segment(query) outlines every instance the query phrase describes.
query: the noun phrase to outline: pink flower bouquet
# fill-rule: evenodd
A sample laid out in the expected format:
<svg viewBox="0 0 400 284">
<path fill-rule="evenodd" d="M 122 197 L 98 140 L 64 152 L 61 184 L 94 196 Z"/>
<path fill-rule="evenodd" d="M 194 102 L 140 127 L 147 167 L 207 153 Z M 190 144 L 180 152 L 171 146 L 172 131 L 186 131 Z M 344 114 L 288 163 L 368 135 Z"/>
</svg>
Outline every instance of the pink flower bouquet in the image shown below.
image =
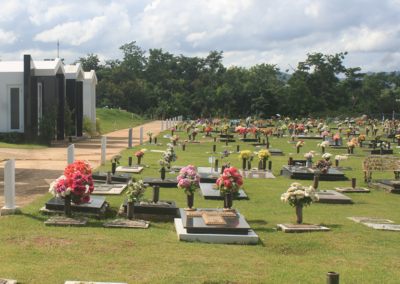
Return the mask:
<svg viewBox="0 0 400 284">
<path fill-rule="evenodd" d="M 183 189 L 186 194 L 190 195 L 194 193 L 199 186 L 200 180 L 200 175 L 195 171 L 195 167 L 192 165 L 190 165 L 186 167 L 181 169 L 179 174 L 177 178 L 178 184 L 177 188 L 178 187 L 179 189 Z"/>
<path fill-rule="evenodd" d="M 243 183 L 242 177 L 241 175 L 237 173 L 237 169 L 235 167 L 231 167 L 229 168 L 224 170 L 224 172 L 221 176 L 216 182 L 216 184 L 219 190 L 220 190 L 221 196 L 225 196 L 226 193 L 233 193 L 233 197 L 235 198 L 239 196 L 239 190 Z"/>
</svg>

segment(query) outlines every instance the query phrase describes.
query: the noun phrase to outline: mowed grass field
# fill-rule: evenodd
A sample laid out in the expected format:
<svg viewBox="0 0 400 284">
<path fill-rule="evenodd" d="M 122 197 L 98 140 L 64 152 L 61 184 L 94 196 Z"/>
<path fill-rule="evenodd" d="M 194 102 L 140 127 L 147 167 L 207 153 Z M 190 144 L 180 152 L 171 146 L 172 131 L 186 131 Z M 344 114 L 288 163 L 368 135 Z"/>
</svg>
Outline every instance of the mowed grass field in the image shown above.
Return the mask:
<svg viewBox="0 0 400 284">
<path fill-rule="evenodd" d="M 303 222 L 323 225 L 329 227 L 331 231 L 294 234 L 287 234 L 276 230 L 277 224 L 296 222 L 295 209 L 280 201 L 280 197 L 294 181 L 307 186 L 312 185 L 312 181 L 290 180 L 280 175 L 279 171 L 289 158 L 302 159 L 304 154 L 311 150 L 320 151 L 317 147 L 319 140 L 307 140 L 299 155 L 293 145 L 288 143 L 290 137 L 270 138 L 271 148 L 281 149 L 285 155 L 270 157 L 276 179 L 244 179 L 243 188 L 250 199 L 233 202 L 233 206 L 243 214 L 252 228 L 260 237 L 257 245 L 232 245 L 179 242 L 173 223 L 151 222 L 149 229 L 106 229 L 101 226 L 104 222 L 117 219 L 116 213 L 126 197 L 125 192 L 118 196 L 106 196 L 111 208 L 102 220 L 90 219 L 87 227 L 82 228 L 66 227 L 47 227 L 43 224 L 49 217 L 38 212 L 51 197 L 50 193 L 21 209 L 21 214 L 0 217 L 0 277 L 15 279 L 20 283 L 63 283 L 67 280 L 138 283 L 325 283 L 328 270 L 340 273 L 340 283 L 400 283 L 400 237 L 398 232 L 378 231 L 346 218 L 353 216 L 359 216 L 387 218 L 400 225 L 400 196 L 376 190 L 366 194 L 345 194 L 355 201 L 352 205 L 315 204 L 303 209 Z M 142 148 L 149 149 L 141 161 L 150 167 L 133 176 L 136 181 L 144 177 L 160 177 L 157 160 L 162 158 L 162 153 L 151 152 L 152 149 L 165 150 L 170 140 L 163 138 L 164 133 L 156 137 L 164 146 L 152 146 L 142 145 L 122 152 L 121 165 L 128 165 L 128 157 L 132 156 L 135 163 L 135 153 Z M 200 144 L 186 143 L 186 151 L 176 148 L 178 159 L 173 165 L 209 166 L 207 151 L 212 151 L 212 139 L 204 138 L 200 132 L 195 139 L 205 141 Z M 357 178 L 357 186 L 368 187 L 363 181 L 362 160 L 369 155 L 359 148 L 355 148 L 354 153 L 363 157 L 351 157 L 346 161 L 341 161 L 339 165 L 355 169 L 344 173 L 349 178 Z M 160 188 L 160 200 L 174 200 L 179 207 L 186 207 L 186 195 L 177 188 Z M 196 208 L 223 208 L 223 201 L 204 200 L 197 191 L 194 202 Z M 236 139 L 228 148 L 223 147 L 226 143 L 216 143 L 219 153 L 224 149 L 233 150 L 239 145 L 241 150 L 260 150 Z M 319 189 L 331 189 L 335 187 L 350 186 L 350 180 L 334 182 L 319 181 Z M 232 154 L 227 158 L 220 160 L 220 164 L 230 161 L 233 167 L 242 168 L 237 154 Z M 373 173 L 373 178 L 394 178 L 394 173 Z M 347 153 L 346 149 L 326 149 L 333 155 Z M 108 162 L 98 170 L 110 170 L 112 163 Z M 176 132 L 182 139 L 187 139 L 187 132 Z M 147 189 L 145 199 L 152 197 L 152 189 Z M 399 157 L 399 149 L 394 149 L 394 156 Z M 178 175 L 167 173 L 167 178 Z M 315 156 L 315 162 L 322 156 Z M 254 167 L 258 160 L 255 155 Z"/>
</svg>

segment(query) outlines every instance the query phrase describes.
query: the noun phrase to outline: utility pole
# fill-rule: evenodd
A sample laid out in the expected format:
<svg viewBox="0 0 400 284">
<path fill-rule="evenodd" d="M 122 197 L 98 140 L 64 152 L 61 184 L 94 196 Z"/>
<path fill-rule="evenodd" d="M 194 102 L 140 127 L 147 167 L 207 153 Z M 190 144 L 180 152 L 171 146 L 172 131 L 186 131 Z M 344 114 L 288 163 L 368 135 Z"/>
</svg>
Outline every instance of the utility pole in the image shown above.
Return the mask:
<svg viewBox="0 0 400 284">
<path fill-rule="evenodd" d="M 57 58 L 59 58 L 59 40 L 58 38 L 57 45 Z"/>
</svg>

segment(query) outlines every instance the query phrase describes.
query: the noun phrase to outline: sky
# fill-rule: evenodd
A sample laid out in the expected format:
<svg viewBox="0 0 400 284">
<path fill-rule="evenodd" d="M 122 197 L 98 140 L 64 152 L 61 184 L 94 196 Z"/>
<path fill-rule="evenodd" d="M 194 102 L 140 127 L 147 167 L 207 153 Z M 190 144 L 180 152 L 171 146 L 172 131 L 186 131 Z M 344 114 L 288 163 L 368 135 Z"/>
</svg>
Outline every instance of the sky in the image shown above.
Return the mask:
<svg viewBox="0 0 400 284">
<path fill-rule="evenodd" d="M 238 66 L 249 68 L 257 64 L 276 64 L 282 71 L 297 67 L 298 62 L 305 61 L 308 53 L 319 52 L 326 54 L 334 54 L 347 51 L 348 55 L 344 61 L 345 67 L 361 67 L 363 72 L 400 71 L 400 0 L 233 0 L 86 0 L 82 1 L 68 0 L 0 0 L 0 61 L 21 61 L 24 54 L 31 54 L 34 60 L 40 60 L 57 57 L 57 40 L 60 40 L 60 56 L 68 64 L 90 53 L 97 54 L 101 60 L 114 59 L 122 59 L 123 55 L 119 47 L 134 41 L 143 50 L 159 48 L 175 55 L 206 57 L 210 51 L 223 51 L 223 63 L 225 67 Z"/>
</svg>

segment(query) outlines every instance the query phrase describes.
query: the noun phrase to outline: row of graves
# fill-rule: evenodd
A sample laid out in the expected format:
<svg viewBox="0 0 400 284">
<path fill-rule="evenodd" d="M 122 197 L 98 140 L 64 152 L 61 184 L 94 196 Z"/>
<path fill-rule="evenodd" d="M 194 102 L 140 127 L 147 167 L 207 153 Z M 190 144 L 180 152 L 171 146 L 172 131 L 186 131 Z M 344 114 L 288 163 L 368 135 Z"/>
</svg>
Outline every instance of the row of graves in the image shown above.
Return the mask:
<svg viewBox="0 0 400 284">
<path fill-rule="evenodd" d="M 283 165 L 279 173 L 283 177 L 296 180 L 281 197 L 281 201 L 287 202 L 295 208 L 296 223 L 286 223 L 278 224 L 276 229 L 288 233 L 298 232 L 329 231 L 328 227 L 317 224 L 303 223 L 303 208 L 313 203 L 338 204 L 353 204 L 354 200 L 345 194 L 369 193 L 370 189 L 357 186 L 355 178 L 347 177 L 345 173 L 354 169 L 339 165 L 340 161 L 356 155 L 354 149 L 360 147 L 365 154 L 369 154 L 363 162 L 364 180 L 372 188 L 385 190 L 389 193 L 400 193 L 400 163 L 397 157 L 386 155 L 394 153 L 390 141 L 382 141 L 383 137 L 375 132 L 369 133 L 364 129 L 357 128 L 358 133 L 351 137 L 350 132 L 342 135 L 321 122 L 315 128 L 313 123 L 307 123 L 309 131 L 305 133 L 296 122 L 285 119 L 284 123 L 270 120 L 264 125 L 264 120 L 257 121 L 247 118 L 245 122 L 238 120 L 226 122 L 221 125 L 218 120 L 211 121 L 201 120 L 184 122 L 180 119 L 168 120 L 166 128 L 169 133 L 162 134 L 163 139 L 170 139 L 166 150 L 150 150 L 163 156 L 157 161 L 159 176 L 146 176 L 135 182 L 132 175 L 141 173 L 150 167 L 142 162 L 148 149 L 144 148 L 136 152 L 136 164 L 130 156 L 127 165 L 120 165 L 121 155 L 117 154 L 112 157 L 110 171 L 93 171 L 88 162 L 82 161 L 75 161 L 73 144 L 68 149 L 68 164 L 62 176 L 52 183 L 49 190 L 54 195 L 40 211 L 56 215 L 46 221 L 45 225 L 60 226 L 84 226 L 89 222 L 89 217 L 102 219 L 110 206 L 106 196 L 113 195 L 121 195 L 124 191 L 127 196 L 119 206 L 118 219 L 103 223 L 104 228 L 118 228 L 147 229 L 151 222 L 173 222 L 179 241 L 234 244 L 258 244 L 258 236 L 238 209 L 234 209 L 234 200 L 243 200 L 245 203 L 248 198 L 243 186 L 248 179 L 274 179 L 276 174 L 272 169 L 271 156 L 284 156 L 285 152 L 271 147 L 270 140 L 275 139 L 274 144 L 289 143 L 294 145 L 297 153 L 287 153 L 288 159 L 287 165 Z M 177 161 L 177 150 L 180 154 L 191 156 L 191 151 L 185 147 L 191 144 L 195 147 L 210 147 L 205 152 L 208 156 L 209 167 L 182 166 L 172 164 Z M 12 197 L 16 182 L 12 180 L 14 162 L 12 158 L 6 165 L 5 184 L 6 206 L 1 210 L 18 210 Z M 394 225 L 393 221 L 373 216 L 374 217 L 348 217 L 353 221 L 362 223 L 379 230 L 391 230 L 400 231 L 400 225 Z M 179 208 L 174 200 L 163 200 L 162 195 L 165 188 L 178 188 L 186 194 L 186 208 Z M 196 208 L 194 196 L 197 191 L 205 200 L 220 200 L 221 204 L 220 208 Z M 299 155 L 306 139 L 318 139 L 320 151 L 312 151 L 304 154 L 304 159 L 293 159 Z M 346 181 L 350 179 L 348 187 L 335 187 L 331 189 L 319 189 L 319 181 Z M 382 179 L 372 180 L 372 172 L 394 171 L 395 179 Z M 143 130 L 139 141 L 144 145 L 162 147 L 152 131 L 148 131 L 149 142 L 143 143 Z M 347 153 L 336 156 L 333 164 L 331 160 L 332 155 L 326 152 L 330 149 L 348 149 Z M 242 161 L 239 169 L 230 165 L 229 161 L 220 165 L 218 161 L 226 161 L 234 157 Z M 237 140 L 246 143 L 246 148 L 254 147 L 254 150 L 241 150 L 239 145 L 230 145 Z M 144 192 L 152 188 L 152 199 L 143 200 Z M 387 132 L 392 134 L 396 124 L 387 124 Z M 300 180 L 312 180 L 312 186 L 303 186 Z M 399 145 L 400 135 L 394 135 L 391 142 Z M 128 149 L 132 147 L 132 132 L 130 131 Z M 314 163 L 312 159 L 321 154 L 322 159 Z M 105 156 L 106 145 L 102 145 L 102 160 Z M 293 125 L 292 132 L 286 131 L 288 126 Z M 178 135 L 187 135 L 187 139 L 181 139 Z M 179 173 L 178 177 L 168 177 L 175 173 Z M 311 135 L 310 131 L 315 131 L 316 135 Z M 161 126 L 164 131 L 164 121 Z M 254 161 L 257 156 L 258 162 Z"/>
</svg>

